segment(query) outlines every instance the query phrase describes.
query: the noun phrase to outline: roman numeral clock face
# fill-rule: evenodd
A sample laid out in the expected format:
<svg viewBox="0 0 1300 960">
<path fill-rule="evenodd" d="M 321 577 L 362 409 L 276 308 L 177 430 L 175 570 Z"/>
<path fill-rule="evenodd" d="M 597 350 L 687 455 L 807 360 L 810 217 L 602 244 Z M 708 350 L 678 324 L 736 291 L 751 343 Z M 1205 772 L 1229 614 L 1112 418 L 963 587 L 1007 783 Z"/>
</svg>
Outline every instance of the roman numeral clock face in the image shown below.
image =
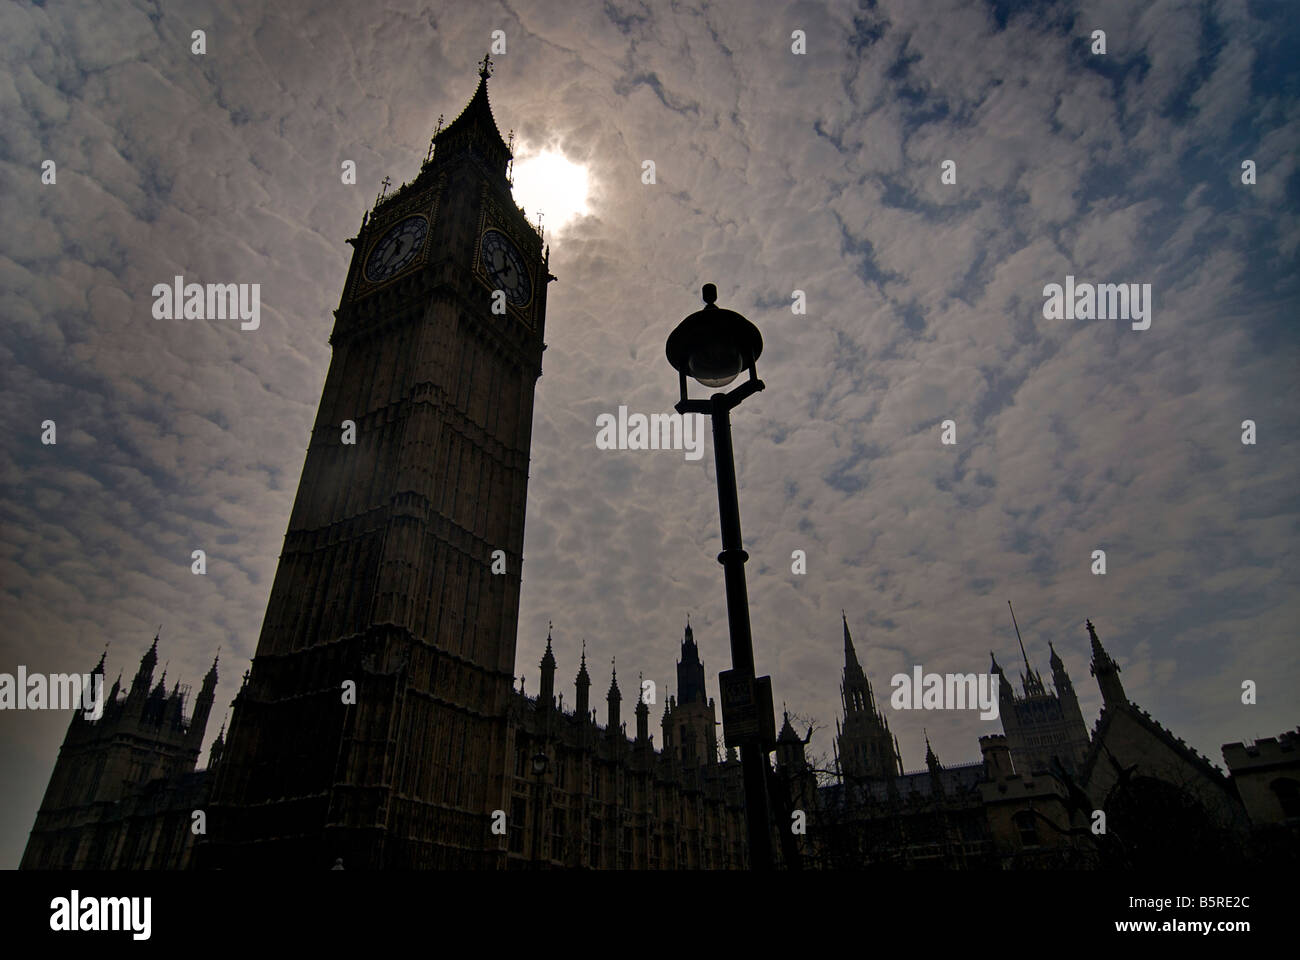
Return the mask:
<svg viewBox="0 0 1300 960">
<path fill-rule="evenodd" d="M 365 264 L 365 279 L 371 283 L 380 283 L 392 277 L 411 264 L 422 248 L 428 231 L 428 221 L 422 216 L 406 217 L 394 225 L 373 245 Z"/>
<path fill-rule="evenodd" d="M 491 287 L 503 291 L 509 303 L 518 308 L 526 307 L 532 300 L 532 282 L 523 256 L 509 238 L 499 230 L 490 229 L 482 233 L 480 255 L 481 267 Z"/>
</svg>

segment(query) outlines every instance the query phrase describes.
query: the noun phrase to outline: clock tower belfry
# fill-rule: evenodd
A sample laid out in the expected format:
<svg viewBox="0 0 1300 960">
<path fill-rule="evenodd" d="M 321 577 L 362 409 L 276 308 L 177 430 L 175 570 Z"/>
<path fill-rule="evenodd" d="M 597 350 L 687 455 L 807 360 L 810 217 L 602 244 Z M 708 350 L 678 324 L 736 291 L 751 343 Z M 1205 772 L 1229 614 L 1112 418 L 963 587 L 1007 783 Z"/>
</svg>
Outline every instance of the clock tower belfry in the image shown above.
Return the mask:
<svg viewBox="0 0 1300 960">
<path fill-rule="evenodd" d="M 330 341 L 333 354 L 252 666 L 240 690 L 208 817 L 210 837 L 199 846 L 199 867 L 326 869 L 341 858 L 346 869 L 481 868 L 504 864 L 506 837 L 492 832 L 492 810 L 509 809 L 507 708 L 513 681 L 534 389 L 541 372 L 548 261 L 539 232 L 513 202 L 506 170 L 511 154 L 492 117 L 486 87 L 492 63 L 484 57 L 477 90 L 459 118 L 438 131 L 416 179 L 381 197 L 361 225 Z"/>
</svg>

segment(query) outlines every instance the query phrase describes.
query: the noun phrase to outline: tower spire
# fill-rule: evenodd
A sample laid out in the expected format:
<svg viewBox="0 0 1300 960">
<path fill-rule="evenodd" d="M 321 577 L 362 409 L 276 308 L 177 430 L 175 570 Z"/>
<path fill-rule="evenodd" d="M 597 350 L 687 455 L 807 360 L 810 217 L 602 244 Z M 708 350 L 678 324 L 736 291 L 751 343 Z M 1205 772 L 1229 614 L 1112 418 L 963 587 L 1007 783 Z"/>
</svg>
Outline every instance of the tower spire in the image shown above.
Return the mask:
<svg viewBox="0 0 1300 960">
<path fill-rule="evenodd" d="M 621 711 L 620 707 L 622 698 L 617 684 L 616 667 L 616 657 L 611 658 L 612 669 L 611 684 L 607 694 L 608 716 L 608 732 L 612 735 L 619 731 Z"/>
<path fill-rule="evenodd" d="M 486 55 L 479 63 L 479 83 L 473 96 L 458 117 L 445 127 L 440 127 L 433 137 L 434 147 L 428 168 L 441 167 L 460 156 L 473 154 L 499 177 L 502 185 L 508 189 L 508 166 L 512 151 L 502 137 L 493 117 L 488 96 L 487 84 L 493 67 L 490 55 Z"/>
<path fill-rule="evenodd" d="M 1091 620 L 1085 620 L 1090 637 L 1092 653 L 1092 661 L 1090 667 L 1091 674 L 1096 677 L 1103 697 L 1104 708 L 1122 706 L 1128 702 L 1119 678 L 1120 667 L 1105 650 L 1099 640 Z"/>
<path fill-rule="evenodd" d="M 1026 697 L 1037 695 L 1042 695 L 1046 692 L 1040 677 L 1033 669 L 1028 660 L 1027 655 L 1014 613 L 1014 609 L 1009 599 L 1008 603 L 1025 667 L 1025 672 L 1022 676 L 1022 683 Z"/>
<path fill-rule="evenodd" d="M 858 662 L 855 649 L 852 640 L 845 612 L 842 608 L 842 619 L 844 647 L 846 666 L 850 664 L 854 666 L 858 666 Z"/>
<path fill-rule="evenodd" d="M 852 781 L 867 777 L 886 777 L 894 775 L 901 767 L 901 759 L 887 720 L 876 707 L 870 683 L 856 655 L 845 613 L 842 609 L 842 619 L 845 663 L 841 685 L 841 697 L 844 716 L 842 728 L 838 728 L 836 743 L 844 777 Z"/>
<path fill-rule="evenodd" d="M 585 637 L 582 641 L 582 652 L 579 671 L 575 679 L 576 694 L 575 707 L 575 712 L 578 718 L 585 723 L 590 721 L 589 694 L 591 682 L 585 661 Z"/>
<path fill-rule="evenodd" d="M 537 709 L 549 709 L 554 703 L 554 678 L 557 665 L 552 648 L 552 623 L 548 620 L 548 632 L 546 648 L 544 655 L 540 662 L 540 689 L 537 701 Z"/>
</svg>

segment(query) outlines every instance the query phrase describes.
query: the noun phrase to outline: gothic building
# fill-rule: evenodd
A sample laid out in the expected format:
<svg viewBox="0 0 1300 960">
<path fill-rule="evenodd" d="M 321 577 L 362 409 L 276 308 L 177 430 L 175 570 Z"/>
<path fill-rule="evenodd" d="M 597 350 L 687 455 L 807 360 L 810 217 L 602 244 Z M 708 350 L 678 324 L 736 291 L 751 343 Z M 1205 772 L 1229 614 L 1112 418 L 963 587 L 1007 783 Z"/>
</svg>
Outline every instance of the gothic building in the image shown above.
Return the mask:
<svg viewBox="0 0 1300 960">
<path fill-rule="evenodd" d="M 534 698 L 512 688 L 505 711 L 507 765 L 499 773 L 508 785 L 508 803 L 487 815 L 466 843 L 476 839 L 495 853 L 489 865 L 496 868 L 643 869 L 730 869 L 747 865 L 742 771 L 736 756 L 718 756 L 713 701 L 706 697 L 704 672 L 690 626 L 681 643 L 677 695 L 669 698 L 661 723 L 664 748 L 656 749 L 650 729 L 650 705 L 639 692 L 634 710 L 635 736 L 628 738 L 616 670 L 612 670 L 603 726 L 589 704 L 590 679 L 584 651 L 575 681 L 574 709 L 568 710 L 555 694 L 556 661 L 550 633 L 541 666 L 541 689 Z M 223 733 L 212 744 L 206 770 L 194 769 L 217 684 L 216 661 L 205 679 L 191 717 L 185 711 L 187 688 L 177 684 L 167 696 L 163 680 L 149 692 L 158 651 L 156 639 L 142 660 L 129 694 L 119 697 L 120 681 L 113 686 L 100 721 L 88 721 L 75 712 L 21 864 L 23 869 L 183 869 L 196 864 L 195 812 L 209 815 L 214 787 L 229 755 Z M 329 861 L 356 869 L 341 852 Z M 246 688 L 234 700 L 237 718 Z"/>
<path fill-rule="evenodd" d="M 855 781 L 865 778 L 886 778 L 902 774 L 902 763 L 896 737 L 892 735 L 885 715 L 877 708 L 871 686 L 856 656 L 846 616 L 842 614 L 845 663 L 840 691 L 844 714 L 842 722 L 837 719 L 836 753 L 837 765 L 847 780 Z"/>
<path fill-rule="evenodd" d="M 116 682 L 98 721 L 74 714 L 22 860 L 23 868 L 329 869 L 436 868 L 721 869 L 747 865 L 744 795 L 739 761 L 718 751 L 716 703 L 707 696 L 705 667 L 689 622 L 680 646 L 676 691 L 665 699 L 657 748 L 650 730 L 651 689 L 638 684 L 628 737 L 617 673 L 612 665 L 603 726 L 596 721 L 584 648 L 570 710 L 556 692 L 557 661 L 549 631 L 538 693 L 531 698 L 513 683 L 534 388 L 541 373 L 549 252 L 511 197 L 510 152 L 491 115 L 486 57 L 476 91 L 459 118 L 437 132 L 417 177 L 379 200 L 362 221 L 330 339 L 333 354 L 253 661 L 234 700 L 230 730 L 215 741 L 206 771 L 195 768 L 218 682 L 215 660 L 188 714 L 188 688 L 154 681 L 156 636 L 125 696 Z M 1027 661 L 1018 696 L 997 664 L 1004 734 L 980 738 L 980 761 L 945 765 L 928 742 L 924 768 L 906 772 L 884 706 L 877 703 L 843 617 L 842 717 L 836 723 L 834 782 L 824 783 L 786 713 L 769 778 L 775 851 L 782 866 L 949 868 L 1144 865 L 1197 852 L 1229 863 L 1236 850 L 1291 856 L 1300 827 L 1295 736 L 1224 749 L 1234 776 L 1226 776 L 1127 700 L 1114 662 L 1088 625 L 1103 710 L 1090 736 L 1064 663 L 1052 648 L 1053 691 Z"/>
<path fill-rule="evenodd" d="M 1103 646 L 1089 620 L 1090 668 L 1103 696 L 1103 708 L 1091 735 L 1082 725 L 1077 699 L 1061 658 L 1052 650 L 1055 694 L 1049 693 L 1025 656 L 1024 697 L 1017 698 L 1003 685 L 1002 716 L 1005 734 L 980 737 L 981 761 L 945 768 L 927 741 L 926 769 L 906 774 L 849 769 L 842 734 L 836 781 L 817 790 L 810 838 L 804 845 L 804 862 L 826 867 L 1003 868 L 1231 866 L 1267 862 L 1295 864 L 1300 858 L 1300 764 L 1293 733 L 1248 747 L 1232 743 L 1223 749 L 1232 777 L 1223 773 L 1128 699 L 1119 677 L 1120 667 Z M 807 783 L 814 775 L 801 753 L 777 764 L 782 783 Z M 861 672 L 846 631 L 846 676 L 857 677 Z M 846 721 L 858 701 L 845 698 Z"/>
<path fill-rule="evenodd" d="M 1068 770 L 1075 770 L 1083 760 L 1089 745 L 1089 736 L 1071 680 L 1053 646 L 1049 643 L 1054 690 L 1047 690 L 1040 675 L 1030 664 L 1022 640 L 1020 646 L 1025 669 L 1021 676 L 1022 695 L 1016 696 L 1012 686 L 991 651 L 991 672 L 999 678 L 999 713 L 1012 757 L 1018 770 L 1047 770 L 1056 759 Z"/>
<path fill-rule="evenodd" d="M 205 676 L 191 714 L 186 711 L 190 688 L 175 682 L 169 694 L 166 688 L 166 670 L 154 686 L 153 675 L 158 659 L 156 636 L 124 696 L 121 692 L 121 676 L 112 684 L 99 719 L 87 719 L 81 710 L 74 711 L 20 865 L 22 869 L 175 869 L 188 863 L 196 835 L 191 828 L 193 811 L 205 808 L 210 780 L 208 774 L 194 771 L 215 697 L 217 660 Z M 211 749 L 209 770 L 220 757 L 224 739 L 220 734 Z M 103 678 L 105 661 L 102 656 L 93 673 Z"/>
<path fill-rule="evenodd" d="M 713 701 L 706 700 L 704 676 L 692 630 L 688 625 L 682 642 L 676 696 L 668 698 L 661 723 L 663 749 L 655 749 L 644 686 L 639 686 L 634 713 L 635 737 L 628 738 L 616 670 L 612 668 L 603 729 L 588 701 L 590 683 L 584 651 L 575 683 L 575 707 L 570 713 L 553 693 L 556 665 L 550 633 L 541 666 L 541 689 L 534 699 L 516 690 L 508 710 L 513 760 L 507 841 L 502 865 L 508 868 L 538 866 L 601 869 L 736 869 L 746 865 L 743 787 L 739 760 L 718 756 Z"/>
<path fill-rule="evenodd" d="M 539 233 L 513 201 L 507 170 L 512 157 L 494 122 L 486 91 L 491 61 L 484 57 L 477 90 L 459 117 L 436 134 L 418 176 L 378 202 L 362 223 L 330 340 L 332 358 L 250 674 L 237 700 L 224 759 L 215 776 L 209 837 L 198 856 L 210 868 L 329 864 L 339 857 L 360 868 L 471 868 L 492 866 L 501 854 L 485 826 L 491 811 L 510 805 L 511 733 L 508 723 L 515 652 L 534 388 L 541 371 L 549 257 Z"/>
</svg>

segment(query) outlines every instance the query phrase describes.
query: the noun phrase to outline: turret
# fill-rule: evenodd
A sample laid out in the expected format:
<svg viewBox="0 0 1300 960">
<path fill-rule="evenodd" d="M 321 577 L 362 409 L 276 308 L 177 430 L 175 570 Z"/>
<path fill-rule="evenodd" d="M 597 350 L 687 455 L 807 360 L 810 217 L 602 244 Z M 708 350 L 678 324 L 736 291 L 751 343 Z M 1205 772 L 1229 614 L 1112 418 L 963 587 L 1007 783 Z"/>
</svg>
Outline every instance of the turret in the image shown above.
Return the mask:
<svg viewBox="0 0 1300 960">
<path fill-rule="evenodd" d="M 649 710 L 644 698 L 645 693 L 643 680 L 639 685 L 638 701 L 635 709 L 636 723 L 636 738 L 638 743 L 644 745 L 649 743 L 648 724 Z"/>
<path fill-rule="evenodd" d="M 128 694 L 129 698 L 142 701 L 148 696 L 153 672 L 158 659 L 157 647 L 159 638 L 157 633 L 152 644 L 141 659 L 139 667 L 133 680 Z"/>
<path fill-rule="evenodd" d="M 704 666 L 700 660 L 698 650 L 688 618 L 681 647 L 681 658 L 677 664 L 677 698 L 679 703 L 704 702 L 706 699 Z"/>
<path fill-rule="evenodd" d="M 552 649 L 551 625 L 548 621 L 548 633 L 546 649 L 540 664 L 541 673 L 540 690 L 536 707 L 540 710 L 548 710 L 554 707 L 554 682 L 556 667 L 556 662 Z"/>
<path fill-rule="evenodd" d="M 585 662 L 585 640 L 583 640 L 580 668 L 575 680 L 576 693 L 575 704 L 575 715 L 584 722 L 588 721 L 590 716 L 589 693 L 591 682 Z"/>
<path fill-rule="evenodd" d="M 607 716 L 607 730 L 612 735 L 619 733 L 621 722 L 621 694 L 617 685 L 616 664 L 612 662 L 612 671 L 611 684 L 607 696 L 608 711 Z"/>
<path fill-rule="evenodd" d="M 217 737 L 213 742 L 210 748 L 208 764 L 208 769 L 212 771 L 219 763 L 225 747 L 224 733 L 225 729 L 224 721 Z"/>
<path fill-rule="evenodd" d="M 998 678 L 999 698 L 1002 703 L 1007 703 L 1014 700 L 1014 693 L 1007 679 L 1003 670 L 996 660 L 994 653 L 990 650 L 991 666 L 989 671 Z"/>
<path fill-rule="evenodd" d="M 783 710 L 784 722 L 778 734 L 775 752 L 777 766 L 800 770 L 806 765 L 805 746 L 811 736 L 811 729 L 807 737 L 800 739 L 790 722 L 790 716 L 788 712 Z"/>
<path fill-rule="evenodd" d="M 1092 655 L 1090 671 L 1097 680 L 1103 697 L 1104 707 L 1118 707 L 1128 703 L 1119 677 L 1120 667 L 1109 655 L 1101 645 L 1091 620 L 1086 620 L 1086 626 L 1090 636 Z"/>
<path fill-rule="evenodd" d="M 184 706 L 189 687 L 182 691 L 179 682 L 175 682 L 172 691 L 167 700 L 164 713 L 164 723 L 167 728 L 173 730 L 184 730 Z"/>
<path fill-rule="evenodd" d="M 928 732 L 924 731 L 927 749 L 925 759 L 931 780 L 931 791 L 933 796 L 942 796 L 944 792 L 941 776 L 942 766 L 928 739 Z"/>
<path fill-rule="evenodd" d="M 1062 706 L 1063 717 L 1072 725 L 1083 730 L 1085 737 L 1087 728 L 1084 723 L 1076 692 L 1063 662 L 1049 642 L 1051 654 L 1049 662 L 1053 673 L 1053 683 Z"/>
<path fill-rule="evenodd" d="M 1006 735 L 998 734 L 979 737 L 979 743 L 985 766 L 985 773 L 988 780 L 996 782 L 1006 777 L 1015 775 Z"/>
<path fill-rule="evenodd" d="M 199 749 L 205 734 L 206 727 L 215 698 L 215 692 L 218 681 L 219 650 L 210 668 L 205 676 L 199 693 L 195 701 L 193 714 L 188 732 L 188 738 L 193 748 Z"/>
<path fill-rule="evenodd" d="M 165 687 L 166 667 L 163 672 L 158 682 L 145 699 L 141 715 L 143 719 L 155 724 L 161 724 L 166 704 L 166 692 Z"/>
</svg>

